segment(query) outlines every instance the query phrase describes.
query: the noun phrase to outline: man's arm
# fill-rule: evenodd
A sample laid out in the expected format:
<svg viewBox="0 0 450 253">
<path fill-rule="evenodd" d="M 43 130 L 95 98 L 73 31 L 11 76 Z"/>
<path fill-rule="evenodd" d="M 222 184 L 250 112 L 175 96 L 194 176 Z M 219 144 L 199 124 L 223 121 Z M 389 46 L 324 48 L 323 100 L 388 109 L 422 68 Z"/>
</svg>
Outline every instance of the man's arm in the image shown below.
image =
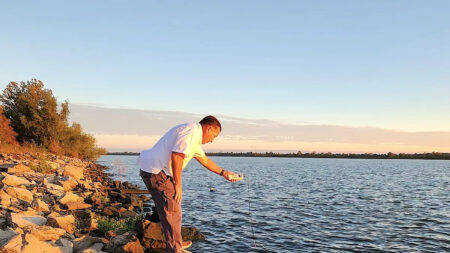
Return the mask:
<svg viewBox="0 0 450 253">
<path fill-rule="evenodd" d="M 175 199 L 177 203 L 181 203 L 182 197 L 182 168 L 185 155 L 182 153 L 172 152 L 171 157 L 171 161 L 173 177 L 175 185 L 175 191 L 176 189 L 175 195 Z"/>
<path fill-rule="evenodd" d="M 231 179 L 230 180 L 230 176 L 235 173 L 231 171 L 224 170 L 218 166 L 215 162 L 208 157 L 206 156 L 202 157 L 194 157 L 199 163 L 209 170 L 219 175 L 222 173 L 222 176 L 229 181 L 232 182 L 238 181 L 238 179 L 233 178 Z M 223 174 L 222 172 L 223 170 Z"/>
</svg>

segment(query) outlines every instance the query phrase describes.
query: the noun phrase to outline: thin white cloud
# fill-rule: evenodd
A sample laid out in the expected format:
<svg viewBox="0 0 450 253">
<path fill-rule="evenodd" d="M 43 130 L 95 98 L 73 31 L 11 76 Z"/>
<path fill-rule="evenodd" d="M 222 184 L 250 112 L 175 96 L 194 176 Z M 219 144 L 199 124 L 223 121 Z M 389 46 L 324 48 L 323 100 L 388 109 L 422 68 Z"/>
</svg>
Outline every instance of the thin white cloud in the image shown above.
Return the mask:
<svg viewBox="0 0 450 253">
<path fill-rule="evenodd" d="M 220 136 L 225 140 L 279 142 L 330 143 L 375 145 L 393 145 L 418 146 L 450 150 L 450 132 L 407 132 L 369 127 L 354 127 L 348 126 L 300 124 L 295 123 L 291 124 L 262 119 L 257 120 L 218 115 L 218 119 L 222 122 L 223 130 Z M 71 113 L 70 119 L 81 124 L 86 131 L 101 135 L 160 136 L 175 125 L 187 122 L 198 122 L 204 115 L 181 112 L 114 108 L 86 105 L 70 104 Z"/>
</svg>

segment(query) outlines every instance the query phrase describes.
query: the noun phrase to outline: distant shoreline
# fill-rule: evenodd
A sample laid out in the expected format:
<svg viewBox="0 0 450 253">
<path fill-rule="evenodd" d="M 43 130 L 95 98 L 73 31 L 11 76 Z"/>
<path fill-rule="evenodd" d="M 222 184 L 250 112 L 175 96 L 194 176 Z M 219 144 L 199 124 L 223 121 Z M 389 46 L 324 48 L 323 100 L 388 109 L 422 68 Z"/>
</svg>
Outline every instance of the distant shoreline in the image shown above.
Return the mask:
<svg viewBox="0 0 450 253">
<path fill-rule="evenodd" d="M 357 154 L 347 154 L 343 153 L 339 154 L 329 153 L 282 153 L 266 152 L 262 153 L 254 152 L 212 152 L 208 153 L 205 153 L 209 156 L 239 157 L 264 157 L 299 158 L 331 158 L 354 159 L 410 159 L 433 160 L 450 160 L 450 153 L 438 153 L 440 152 L 422 153 L 410 154 L 402 153 L 394 154 L 396 153 L 389 152 L 385 154 L 375 154 L 371 153 Z M 107 155 L 124 155 L 137 156 L 140 154 L 136 152 L 108 152 Z"/>
</svg>

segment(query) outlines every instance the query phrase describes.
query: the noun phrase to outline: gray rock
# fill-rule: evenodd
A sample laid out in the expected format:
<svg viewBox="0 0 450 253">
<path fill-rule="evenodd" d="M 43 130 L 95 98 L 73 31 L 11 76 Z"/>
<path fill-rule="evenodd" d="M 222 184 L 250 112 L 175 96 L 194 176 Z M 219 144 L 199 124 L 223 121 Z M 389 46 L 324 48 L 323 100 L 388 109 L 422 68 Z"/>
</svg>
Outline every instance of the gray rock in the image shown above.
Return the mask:
<svg viewBox="0 0 450 253">
<path fill-rule="evenodd" d="M 11 163 L 9 164 L 0 164 L 0 171 L 4 172 L 5 171 L 6 171 L 10 168 L 12 168 L 18 164 Z"/>
<path fill-rule="evenodd" d="M 7 218 L 7 224 L 13 227 L 17 227 L 22 228 L 28 226 L 38 226 L 45 225 L 47 221 L 47 219 L 41 216 L 35 215 L 25 215 L 18 213 L 8 213 Z"/>
<path fill-rule="evenodd" d="M 182 237 L 184 241 L 190 240 L 193 241 L 201 240 L 205 240 L 205 236 L 199 231 L 194 227 L 182 227 Z"/>
<path fill-rule="evenodd" d="M 18 234 L 13 231 L 14 230 L 8 229 L 6 230 L 0 230 L 0 248 L 7 243 L 10 239 L 16 235 Z"/>
<path fill-rule="evenodd" d="M 136 233 L 134 232 L 128 232 L 121 235 L 116 236 L 111 239 L 108 244 L 106 244 L 103 250 L 108 252 L 119 253 L 125 253 L 124 249 L 123 251 L 123 246 L 130 242 L 136 241 L 137 240 Z"/>
<path fill-rule="evenodd" d="M 103 243 L 97 243 L 93 244 L 90 248 L 87 248 L 94 251 L 101 251 L 103 249 L 104 245 Z"/>
<path fill-rule="evenodd" d="M 7 221 L 5 217 L 0 217 L 0 228 L 2 228 L 6 226 L 7 225 Z"/>
<path fill-rule="evenodd" d="M 95 244 L 100 243 L 102 242 L 101 238 L 97 237 L 87 236 L 82 236 L 84 237 L 76 238 L 76 239 L 72 241 L 73 245 L 74 252 L 77 253 L 90 248 Z"/>
<path fill-rule="evenodd" d="M 5 244 L 1 245 L 1 252 L 10 253 L 18 253 L 22 252 L 23 241 L 22 236 L 23 235 L 18 234 L 10 238 Z"/>
<path fill-rule="evenodd" d="M 69 239 L 65 238 L 61 238 L 55 242 L 55 245 L 58 246 L 63 253 L 73 253 L 73 244 Z"/>
<path fill-rule="evenodd" d="M 44 185 L 53 184 L 57 184 L 62 178 L 59 176 L 52 176 L 54 177 L 50 177 L 44 178 L 43 183 Z"/>
</svg>

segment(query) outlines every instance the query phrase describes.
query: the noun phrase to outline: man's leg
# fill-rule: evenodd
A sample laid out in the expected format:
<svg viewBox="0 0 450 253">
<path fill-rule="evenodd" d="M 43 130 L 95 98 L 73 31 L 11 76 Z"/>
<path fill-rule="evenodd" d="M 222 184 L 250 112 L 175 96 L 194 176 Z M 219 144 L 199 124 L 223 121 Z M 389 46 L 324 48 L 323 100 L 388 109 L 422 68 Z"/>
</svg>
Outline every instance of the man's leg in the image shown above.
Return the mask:
<svg viewBox="0 0 450 253">
<path fill-rule="evenodd" d="M 182 243 L 181 230 L 181 217 L 182 219 L 181 205 L 177 203 L 174 198 L 175 189 L 172 179 L 162 172 L 158 174 L 152 174 L 141 172 L 141 176 L 155 203 L 155 208 L 159 215 L 165 238 L 167 252 L 172 253 L 177 253 L 181 252 Z"/>
</svg>

